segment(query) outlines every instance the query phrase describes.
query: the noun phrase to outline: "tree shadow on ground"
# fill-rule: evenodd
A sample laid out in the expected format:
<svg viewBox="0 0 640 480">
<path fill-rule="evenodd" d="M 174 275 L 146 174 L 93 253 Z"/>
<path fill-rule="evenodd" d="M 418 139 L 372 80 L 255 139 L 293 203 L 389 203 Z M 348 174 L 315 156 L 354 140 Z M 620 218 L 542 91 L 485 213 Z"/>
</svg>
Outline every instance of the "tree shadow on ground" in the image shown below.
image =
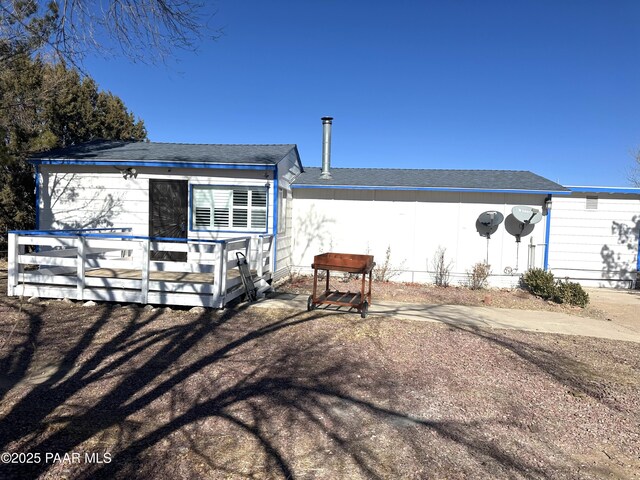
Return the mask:
<svg viewBox="0 0 640 480">
<path fill-rule="evenodd" d="M 0 345 L 7 352 L 0 359 L 0 394 L 0 401 L 4 398 L 7 392 L 11 390 L 14 386 L 26 377 L 28 369 L 36 349 L 36 343 L 42 329 L 41 309 L 38 309 L 29 315 L 24 314 L 20 311 L 14 313 L 16 317 L 25 317 L 27 325 L 27 332 L 22 335 L 22 341 L 14 342 L 10 343 L 15 331 L 16 323 L 11 324 L 7 324 L 7 328 L 2 330 Z M 0 304 L 0 314 L 6 315 L 14 309 L 12 307 Z M 15 323 L 19 320 L 16 318 Z"/>
<path fill-rule="evenodd" d="M 440 308 L 438 314 L 438 320 L 454 330 L 467 333 L 487 341 L 502 349 L 507 349 L 529 365 L 553 378 L 568 390 L 587 396 L 615 410 L 619 410 L 619 406 L 614 399 L 609 398 L 604 390 L 602 374 L 596 372 L 588 365 L 557 349 L 548 348 L 536 343 L 532 337 L 526 340 L 519 340 L 507 334 L 507 330 L 493 328 L 482 319 L 482 314 L 478 314 L 478 319 L 471 316 L 464 320 L 457 314 L 448 314 Z M 407 315 L 401 308 L 388 307 L 384 312 L 386 316 L 401 315 Z M 476 325 L 485 323 L 485 327 Z"/>
<path fill-rule="evenodd" d="M 110 452 L 111 463 L 63 465 L 74 478 L 198 478 L 216 476 L 275 478 L 325 477 L 337 473 L 350 478 L 424 478 L 436 462 L 443 462 L 440 452 L 433 450 L 434 435 L 452 449 L 451 471 L 464 475 L 465 469 L 456 463 L 456 455 L 467 455 L 485 475 L 543 477 L 546 473 L 530 461 L 483 434 L 483 428 L 506 420 L 461 421 L 450 419 L 433 420 L 426 412 L 413 412 L 398 406 L 404 393 L 393 375 L 375 366 L 377 360 L 348 348 L 349 341 L 325 328 L 309 336 L 315 322 L 332 322 L 332 314 L 317 312 L 267 314 L 238 308 L 216 313 L 173 312 L 167 323 L 164 310 L 149 311 L 101 306 L 70 338 L 60 353 L 59 368 L 46 382 L 27 388 L 14 376 L 13 391 L 20 397 L 4 411 L 0 423 L 0 451 L 35 452 Z M 29 334 L 1 360 L 16 365 L 15 374 L 23 376 L 37 351 L 26 347 L 27 338 L 37 346 L 42 343 L 43 313 L 41 307 L 29 308 Z M 6 478 L 33 478 L 43 474 L 59 474 L 61 466 L 42 463 L 27 465 L 4 465 Z M 508 348 L 542 369 L 553 370 L 537 353 L 527 350 L 523 345 L 481 332 L 471 332 Z M 73 304 L 68 310 L 68 317 L 82 323 L 82 307 Z M 571 381 L 555 371 L 562 381 Z"/>
</svg>

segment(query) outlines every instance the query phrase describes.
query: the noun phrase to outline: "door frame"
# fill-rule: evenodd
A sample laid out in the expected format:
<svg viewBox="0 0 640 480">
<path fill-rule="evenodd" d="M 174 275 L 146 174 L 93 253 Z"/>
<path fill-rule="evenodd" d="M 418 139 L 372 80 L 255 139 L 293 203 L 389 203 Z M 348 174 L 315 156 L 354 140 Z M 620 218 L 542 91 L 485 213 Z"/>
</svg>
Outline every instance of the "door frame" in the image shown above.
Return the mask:
<svg viewBox="0 0 640 480">
<path fill-rule="evenodd" d="M 185 214 L 184 218 L 185 220 L 184 233 L 184 237 L 174 237 L 177 238 L 188 238 L 189 228 L 189 184 L 188 180 L 166 179 L 149 179 L 149 204 L 148 213 L 149 233 L 148 237 L 154 238 L 154 231 L 153 214 L 154 196 L 152 183 L 171 183 L 184 185 L 186 194 L 185 199 Z"/>
</svg>

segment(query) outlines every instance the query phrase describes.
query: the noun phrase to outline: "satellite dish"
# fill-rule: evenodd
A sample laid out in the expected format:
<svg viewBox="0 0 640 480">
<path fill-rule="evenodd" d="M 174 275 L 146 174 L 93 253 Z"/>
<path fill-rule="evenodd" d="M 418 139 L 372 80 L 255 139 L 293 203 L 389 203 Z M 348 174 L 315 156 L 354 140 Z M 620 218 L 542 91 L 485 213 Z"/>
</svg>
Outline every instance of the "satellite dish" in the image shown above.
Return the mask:
<svg viewBox="0 0 640 480">
<path fill-rule="evenodd" d="M 531 224 L 535 224 L 541 221 L 542 217 L 541 209 L 534 208 L 527 206 L 514 206 L 512 209 L 512 216 L 520 222 L 526 225 Z"/>
<path fill-rule="evenodd" d="M 489 264 L 489 241 L 492 234 L 496 232 L 499 226 L 505 218 L 499 211 L 486 211 L 479 215 L 478 219 L 476 221 L 476 228 L 479 234 L 487 239 L 487 250 L 486 263 Z"/>
<path fill-rule="evenodd" d="M 496 211 L 488 211 L 483 213 L 478 217 L 478 221 L 483 224 L 489 226 L 498 226 L 504 220 L 504 216 L 500 212 Z"/>
<path fill-rule="evenodd" d="M 481 214 L 478 218 L 476 222 L 476 229 L 480 235 L 488 238 L 497 231 L 499 225 L 503 222 L 504 216 L 500 212 L 496 211 L 488 211 Z"/>
<path fill-rule="evenodd" d="M 516 237 L 516 242 L 520 242 L 521 237 L 531 234 L 534 229 L 534 223 L 527 223 L 523 222 L 517 218 L 512 214 L 507 216 L 505 223 L 505 228 L 508 233 Z"/>
</svg>

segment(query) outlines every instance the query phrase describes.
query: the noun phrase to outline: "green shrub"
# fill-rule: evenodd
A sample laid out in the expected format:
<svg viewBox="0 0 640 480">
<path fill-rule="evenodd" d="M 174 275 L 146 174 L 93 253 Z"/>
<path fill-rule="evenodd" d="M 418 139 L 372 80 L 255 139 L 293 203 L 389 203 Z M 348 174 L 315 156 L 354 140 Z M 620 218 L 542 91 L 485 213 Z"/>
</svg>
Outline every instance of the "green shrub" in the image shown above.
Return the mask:
<svg viewBox="0 0 640 480">
<path fill-rule="evenodd" d="M 584 308 L 589 302 L 589 297 L 580 284 L 578 283 L 566 281 L 567 282 L 558 281 L 555 287 L 555 292 L 553 300 L 559 303 L 566 303 L 570 305 L 575 305 Z"/>
<path fill-rule="evenodd" d="M 541 269 L 537 268 L 526 271 L 521 279 L 523 286 L 533 294 L 545 299 L 551 299 L 556 302 L 579 306 L 584 308 L 589 302 L 589 297 L 580 284 L 578 283 L 566 281 L 556 281 L 552 273 Z"/>
<path fill-rule="evenodd" d="M 549 299 L 554 298 L 556 286 L 554 277 L 552 273 L 539 268 L 527 270 L 522 277 L 522 282 L 525 288 L 531 292 L 531 293 L 544 299 Z"/>
</svg>

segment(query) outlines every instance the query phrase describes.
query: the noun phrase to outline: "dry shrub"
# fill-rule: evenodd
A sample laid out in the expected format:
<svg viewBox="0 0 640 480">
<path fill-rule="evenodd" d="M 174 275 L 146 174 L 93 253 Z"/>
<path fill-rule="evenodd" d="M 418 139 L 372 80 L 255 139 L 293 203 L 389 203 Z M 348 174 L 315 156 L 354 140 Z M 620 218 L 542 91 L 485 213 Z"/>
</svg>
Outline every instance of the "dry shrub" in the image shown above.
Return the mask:
<svg viewBox="0 0 640 480">
<path fill-rule="evenodd" d="M 439 246 L 435 253 L 432 261 L 432 265 L 434 270 L 434 278 L 436 286 L 448 287 L 450 283 L 450 276 L 453 261 L 447 261 L 445 257 L 446 252 L 446 248 Z"/>
<path fill-rule="evenodd" d="M 491 273 L 490 265 L 484 262 L 478 262 L 472 266 L 472 270 L 467 270 L 467 285 L 470 289 L 475 290 L 483 289 L 487 286 L 488 282 L 488 278 Z"/>
</svg>

